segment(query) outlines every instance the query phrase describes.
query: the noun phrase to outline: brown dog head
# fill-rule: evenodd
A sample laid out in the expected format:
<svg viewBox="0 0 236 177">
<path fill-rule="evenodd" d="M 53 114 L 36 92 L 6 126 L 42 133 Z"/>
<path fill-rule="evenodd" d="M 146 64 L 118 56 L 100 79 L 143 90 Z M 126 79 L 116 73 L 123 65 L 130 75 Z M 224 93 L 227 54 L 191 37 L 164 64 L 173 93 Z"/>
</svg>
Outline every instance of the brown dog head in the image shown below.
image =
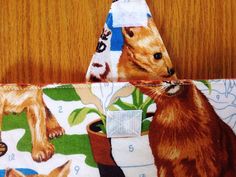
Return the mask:
<svg viewBox="0 0 236 177">
<path fill-rule="evenodd" d="M 132 57 L 132 62 L 139 66 L 141 68 L 145 69 L 153 79 L 172 77 L 174 80 L 176 77 L 175 72 L 173 68 L 172 63 L 163 42 L 161 37 L 152 18 L 149 18 L 147 27 L 126 27 L 122 29 L 123 34 L 125 39 L 125 44 L 129 49 L 131 51 L 130 54 Z"/>
<path fill-rule="evenodd" d="M 6 172 L 5 177 L 68 177 L 69 173 L 70 173 L 70 169 L 71 161 L 66 162 L 63 166 L 58 167 L 50 172 L 48 175 L 30 175 L 28 176 L 24 175 L 20 172 L 16 170 L 12 169 L 8 169 Z"/>
</svg>

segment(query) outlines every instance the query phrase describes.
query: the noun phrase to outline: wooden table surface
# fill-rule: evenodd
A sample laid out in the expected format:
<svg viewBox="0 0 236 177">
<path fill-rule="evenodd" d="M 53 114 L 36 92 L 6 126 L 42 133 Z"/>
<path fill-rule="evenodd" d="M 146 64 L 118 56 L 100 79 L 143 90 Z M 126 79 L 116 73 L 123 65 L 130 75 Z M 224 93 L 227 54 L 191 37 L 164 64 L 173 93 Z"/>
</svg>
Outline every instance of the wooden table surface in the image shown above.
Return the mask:
<svg viewBox="0 0 236 177">
<path fill-rule="evenodd" d="M 5 83 L 19 82 L 30 83 L 77 82 L 83 81 L 88 65 L 93 54 L 101 31 L 103 27 L 110 6 L 111 0 L 0 0 L 0 78 L 0 82 Z M 211 78 L 236 78 L 236 0 L 147 0 L 153 14 L 154 18 L 169 52 L 180 78 L 204 79 Z"/>
</svg>

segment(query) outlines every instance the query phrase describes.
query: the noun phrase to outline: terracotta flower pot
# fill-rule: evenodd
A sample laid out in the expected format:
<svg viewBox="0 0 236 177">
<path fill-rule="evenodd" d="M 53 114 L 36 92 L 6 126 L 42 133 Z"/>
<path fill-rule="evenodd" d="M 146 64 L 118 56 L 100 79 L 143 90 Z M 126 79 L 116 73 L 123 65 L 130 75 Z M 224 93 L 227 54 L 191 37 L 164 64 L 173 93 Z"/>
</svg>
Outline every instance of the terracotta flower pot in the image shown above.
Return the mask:
<svg viewBox="0 0 236 177">
<path fill-rule="evenodd" d="M 118 167 L 113 158 L 111 152 L 111 142 L 109 138 L 108 139 L 104 133 L 101 133 L 101 129 L 97 126 L 102 124 L 102 122 L 101 120 L 97 120 L 91 123 L 87 126 L 87 130 L 90 141 L 91 146 L 94 158 L 98 166 L 100 174 L 101 177 L 125 177 L 124 173 L 123 172 L 120 167 Z"/>
<path fill-rule="evenodd" d="M 134 176 L 141 177 L 156 177 L 157 169 L 154 163 L 154 158 L 149 144 L 148 131 L 143 132 L 141 136 L 128 138 L 115 138 L 109 139 L 105 134 L 101 132 L 101 130 L 98 125 L 102 124 L 102 120 L 96 120 L 87 126 L 87 129 L 90 140 L 90 142 L 95 161 L 97 162 L 101 177 L 136 177 Z M 146 117 L 152 117 L 154 113 L 148 113 Z"/>
</svg>

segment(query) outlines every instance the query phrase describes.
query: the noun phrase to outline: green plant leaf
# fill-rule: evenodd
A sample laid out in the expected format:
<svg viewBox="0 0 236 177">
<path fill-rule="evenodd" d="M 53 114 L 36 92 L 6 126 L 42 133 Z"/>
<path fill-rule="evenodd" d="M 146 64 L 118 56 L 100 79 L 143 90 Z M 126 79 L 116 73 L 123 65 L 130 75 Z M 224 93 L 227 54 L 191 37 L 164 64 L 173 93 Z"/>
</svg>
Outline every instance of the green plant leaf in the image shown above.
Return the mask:
<svg viewBox="0 0 236 177">
<path fill-rule="evenodd" d="M 68 119 L 69 125 L 72 126 L 78 125 L 83 122 L 87 115 L 87 114 L 91 113 L 95 113 L 99 115 L 100 117 L 101 115 L 101 114 L 98 110 L 93 108 L 89 108 L 85 107 L 86 108 L 77 109 L 73 111 L 70 115 Z"/>
<path fill-rule="evenodd" d="M 134 105 L 124 102 L 120 99 L 118 99 L 114 104 L 118 106 L 123 110 L 137 110 L 137 107 Z"/>
<path fill-rule="evenodd" d="M 147 98 L 146 99 L 143 104 L 138 108 L 142 110 L 143 110 L 143 115 L 142 116 L 143 120 L 147 118 L 146 116 L 147 112 L 149 106 L 154 103 L 154 100 L 149 97 Z"/>
<path fill-rule="evenodd" d="M 140 107 L 142 105 L 143 101 L 143 94 L 140 90 L 136 88 L 132 94 L 133 102 L 133 103 L 136 107 Z"/>
<path fill-rule="evenodd" d="M 148 131 L 150 127 L 151 121 L 147 120 L 145 120 L 144 122 L 143 120 L 142 127 L 142 132 Z"/>
<path fill-rule="evenodd" d="M 111 111 L 119 111 L 119 109 L 113 105 L 112 105 L 110 106 L 109 106 L 108 110 Z"/>
<path fill-rule="evenodd" d="M 104 134 L 106 134 L 106 128 L 104 124 L 100 124 L 96 126 L 99 127 Z"/>
<path fill-rule="evenodd" d="M 211 83 L 207 80 L 199 80 L 199 82 L 203 83 L 209 90 L 210 94 L 212 91 L 212 87 Z"/>
<path fill-rule="evenodd" d="M 59 86 L 54 88 L 44 88 L 43 91 L 45 95 L 46 93 L 46 95 L 54 100 L 61 101 L 79 101 L 81 100 L 77 93 L 76 92 L 73 86 L 71 85 L 61 85 L 63 86 Z"/>
</svg>

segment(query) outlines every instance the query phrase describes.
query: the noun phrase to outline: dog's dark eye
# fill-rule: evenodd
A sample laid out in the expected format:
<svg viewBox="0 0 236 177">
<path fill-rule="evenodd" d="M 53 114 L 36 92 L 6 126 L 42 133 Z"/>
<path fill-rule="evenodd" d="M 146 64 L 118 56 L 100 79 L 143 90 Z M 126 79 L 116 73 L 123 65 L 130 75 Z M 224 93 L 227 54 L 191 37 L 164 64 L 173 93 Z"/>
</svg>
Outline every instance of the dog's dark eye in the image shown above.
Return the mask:
<svg viewBox="0 0 236 177">
<path fill-rule="evenodd" d="M 162 53 L 158 52 L 160 53 L 156 53 L 155 52 L 154 57 L 156 60 L 162 59 Z"/>
</svg>

